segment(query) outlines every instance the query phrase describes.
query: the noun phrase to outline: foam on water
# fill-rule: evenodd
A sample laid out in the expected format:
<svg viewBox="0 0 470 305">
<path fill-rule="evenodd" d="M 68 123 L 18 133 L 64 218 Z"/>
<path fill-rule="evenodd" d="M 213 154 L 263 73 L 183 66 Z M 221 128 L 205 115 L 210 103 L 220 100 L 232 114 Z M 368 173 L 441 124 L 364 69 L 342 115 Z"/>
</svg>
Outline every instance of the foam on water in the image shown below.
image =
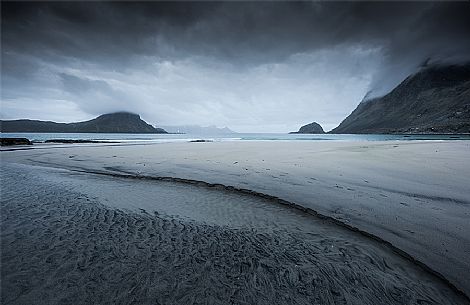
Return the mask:
<svg viewBox="0 0 470 305">
<path fill-rule="evenodd" d="M 200 139 L 214 141 L 397 141 L 420 140 L 470 140 L 470 135 L 405 135 L 399 134 L 395 135 L 385 134 L 319 134 L 314 135 L 310 134 L 291 134 L 269 133 L 240 133 L 221 135 L 187 134 L 118 134 L 114 133 L 110 134 L 102 133 L 0 133 L 0 137 L 24 137 L 30 140 L 40 142 L 52 139 L 61 139 L 115 141 L 130 143 L 134 143 L 138 142 L 147 143 L 184 142 Z"/>
</svg>

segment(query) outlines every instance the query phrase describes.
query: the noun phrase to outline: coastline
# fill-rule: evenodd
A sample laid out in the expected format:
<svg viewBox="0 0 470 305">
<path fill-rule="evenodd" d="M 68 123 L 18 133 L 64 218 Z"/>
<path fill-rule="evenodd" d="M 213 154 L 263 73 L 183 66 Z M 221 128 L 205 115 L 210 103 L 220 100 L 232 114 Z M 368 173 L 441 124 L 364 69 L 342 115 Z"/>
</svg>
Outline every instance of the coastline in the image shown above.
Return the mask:
<svg viewBox="0 0 470 305">
<path fill-rule="evenodd" d="M 63 168 L 88 172 L 95 171 L 104 173 L 154 177 L 168 177 L 204 181 L 210 184 L 221 184 L 273 196 L 312 210 L 379 237 L 404 251 L 442 275 L 469 296 L 470 284 L 465 272 L 470 269 L 470 244 L 467 233 L 470 229 L 468 224 L 470 195 L 466 187 L 470 182 L 470 143 L 462 141 L 423 142 L 419 141 L 383 142 L 275 142 L 240 141 L 235 142 L 185 143 L 173 143 L 146 145 L 80 146 L 64 146 L 60 149 L 33 149 L 25 151 L 1 151 L 2 162 L 28 164 Z"/>
</svg>

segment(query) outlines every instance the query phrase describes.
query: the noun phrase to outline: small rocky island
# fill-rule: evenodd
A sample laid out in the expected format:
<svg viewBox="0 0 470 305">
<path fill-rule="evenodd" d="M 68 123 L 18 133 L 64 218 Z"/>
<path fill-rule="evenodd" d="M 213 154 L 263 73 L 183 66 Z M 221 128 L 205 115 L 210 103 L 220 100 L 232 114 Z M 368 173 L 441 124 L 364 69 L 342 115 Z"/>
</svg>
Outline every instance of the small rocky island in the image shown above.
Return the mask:
<svg viewBox="0 0 470 305">
<path fill-rule="evenodd" d="M 321 125 L 316 122 L 312 122 L 312 123 L 303 126 L 296 132 L 290 132 L 290 134 L 323 134 L 325 133 Z"/>
<path fill-rule="evenodd" d="M 102 115 L 91 120 L 87 121 L 72 123 L 58 123 L 49 121 L 31 120 L 26 119 L 16 120 L 8 120 L 0 121 L 0 132 L 38 132 L 61 133 L 139 133 L 152 134 L 167 133 L 163 128 L 156 128 L 142 120 L 138 114 L 126 112 L 117 112 Z"/>
</svg>

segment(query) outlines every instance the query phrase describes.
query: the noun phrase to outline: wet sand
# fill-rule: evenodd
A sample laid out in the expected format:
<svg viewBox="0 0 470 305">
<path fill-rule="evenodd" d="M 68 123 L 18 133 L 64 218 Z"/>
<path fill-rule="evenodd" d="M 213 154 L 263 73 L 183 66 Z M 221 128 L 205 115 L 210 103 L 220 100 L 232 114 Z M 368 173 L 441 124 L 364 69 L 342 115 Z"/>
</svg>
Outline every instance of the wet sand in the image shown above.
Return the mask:
<svg viewBox="0 0 470 305">
<path fill-rule="evenodd" d="M 441 281 L 379 243 L 328 222 L 268 200 L 244 194 L 165 182 L 108 178 L 24 165 L 3 165 L 2 170 L 2 183 L 5 191 L 2 196 L 2 304 L 291 304 L 467 304 L 466 300 Z"/>
<path fill-rule="evenodd" d="M 469 223 L 469 192 L 465 186 L 469 184 L 469 144 L 462 142 L 310 143 L 231 142 L 227 143 L 192 143 L 118 146 L 68 147 L 1 152 L 3 167 L 19 163 L 66 168 L 77 171 L 124 175 L 155 177 L 176 177 L 222 184 L 275 196 L 319 212 L 384 239 L 441 274 L 461 290 L 468 291 Z M 288 238 L 276 231 L 281 228 L 289 238 L 295 238 L 284 249 L 296 248 L 296 244 L 307 244 L 306 249 L 318 247 L 323 239 L 323 245 L 313 253 L 302 248 L 306 255 L 296 259 L 310 266 L 314 257 L 318 266 L 330 266 L 319 274 L 327 275 L 318 287 L 327 287 L 324 293 L 319 293 L 323 288 L 315 289 L 313 298 L 300 298 L 291 289 L 299 284 L 297 279 L 284 293 L 293 299 L 278 299 L 280 303 L 336 302 L 348 300 L 353 304 L 366 304 L 358 301 L 362 298 L 380 303 L 379 294 L 386 296 L 387 304 L 419 304 L 419 298 L 429 294 L 431 299 L 422 299 L 434 304 L 445 304 L 444 300 L 452 300 L 443 283 L 414 265 L 417 271 L 397 272 L 408 262 L 386 247 L 378 250 L 369 247 L 384 247 L 356 233 L 345 233 L 335 225 L 325 233 L 318 228 L 294 230 L 290 225 L 306 220 L 300 216 L 278 216 L 285 213 L 275 212 L 272 216 L 263 209 L 249 214 L 258 215 L 254 218 L 246 216 L 237 218 L 233 215 L 244 215 L 243 210 L 230 203 L 231 210 L 225 208 L 217 212 L 209 205 L 199 205 L 197 209 L 179 208 L 172 210 L 163 205 L 157 208 L 147 200 L 132 200 L 152 187 L 142 184 L 155 182 L 143 180 L 130 181 L 129 191 L 142 188 L 140 192 L 121 192 L 124 196 L 117 196 L 122 186 L 116 186 L 115 176 L 108 192 L 99 192 L 104 186 L 97 182 L 107 178 L 100 176 L 95 183 L 86 183 L 90 178 L 76 180 L 65 186 L 61 179 L 49 181 L 43 191 L 45 197 L 55 183 L 62 185 L 60 199 L 72 190 L 79 194 L 84 192 L 95 198 L 95 207 L 111 201 L 108 208 L 123 210 L 128 203 L 130 211 L 125 212 L 126 217 L 149 217 L 163 221 L 170 220 L 204 227 L 256 236 L 252 230 L 265 230 L 266 238 L 255 243 L 265 247 L 265 252 L 282 256 L 274 246 L 282 243 L 275 238 Z M 347 248 L 344 244 L 361 247 L 361 251 L 348 253 L 348 260 L 328 262 L 327 255 L 319 257 L 312 254 L 328 249 L 324 244 L 342 240 L 334 249 Z M 376 255 L 375 268 L 382 259 L 389 267 L 391 259 L 399 261 L 391 273 L 396 275 L 392 282 L 382 281 L 390 275 L 387 267 L 383 267 L 378 286 L 369 275 L 381 274 L 369 266 L 362 273 L 358 271 L 367 264 L 359 259 Z M 262 275 L 264 283 L 277 292 L 285 283 Z M 355 296 L 349 295 L 358 288 L 346 283 L 361 282 L 357 279 L 369 278 Z M 319 230 L 321 238 L 309 240 L 304 233 Z M 254 302 L 255 298 L 246 295 L 236 299 L 240 302 Z M 12 203 L 2 195 L 2 218 L 6 214 L 3 205 Z M 277 221 L 269 221 L 262 227 L 254 226 L 277 215 Z M 416 283 L 423 283 L 422 273 L 431 286 L 423 288 Z M 178 302 L 169 296 L 160 303 L 167 304 Z M 29 217 L 26 206 L 21 213 L 13 209 L 7 210 Z M 198 288 L 191 295 L 202 301 Z M 281 264 L 274 263 L 274 269 L 287 264 L 287 260 Z M 303 287 L 308 291 L 312 286 L 305 282 Z M 219 289 L 214 289 L 210 296 L 218 295 Z M 351 269 L 351 262 L 356 262 L 359 267 Z M 340 271 L 334 269 L 338 264 L 345 268 Z M 406 298 L 399 298 L 405 291 L 409 293 Z M 12 225 L 2 219 L 2 225 Z M 275 302 L 275 299 L 267 298 L 266 302 Z M 245 276 L 253 276 L 253 269 Z M 211 197 L 206 193 L 200 198 Z M 8 170 L 15 173 L 22 170 Z M 354 239 L 364 240 L 362 244 Z M 244 202 L 238 199 L 233 202 Z"/>
</svg>

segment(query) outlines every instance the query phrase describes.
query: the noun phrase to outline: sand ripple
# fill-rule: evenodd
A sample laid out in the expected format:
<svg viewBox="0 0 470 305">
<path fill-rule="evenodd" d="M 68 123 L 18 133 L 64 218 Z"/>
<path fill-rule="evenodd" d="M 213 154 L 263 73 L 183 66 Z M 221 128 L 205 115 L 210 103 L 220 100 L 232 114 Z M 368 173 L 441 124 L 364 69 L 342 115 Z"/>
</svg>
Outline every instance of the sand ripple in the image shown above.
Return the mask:
<svg viewBox="0 0 470 305">
<path fill-rule="evenodd" d="M 225 214 L 214 213 L 213 222 L 203 222 L 200 218 L 178 217 L 160 213 L 147 209 L 139 212 L 103 205 L 107 189 L 103 186 L 99 194 L 77 182 L 80 187 L 71 187 L 71 182 L 60 182 L 61 179 L 46 179 L 40 170 L 24 166 L 2 165 L 1 226 L 1 277 L 1 304 L 467 304 L 466 300 L 457 295 L 442 282 L 404 259 L 388 252 L 386 248 L 361 236 L 312 218 L 306 218 L 281 208 L 259 210 L 258 204 L 243 207 L 260 220 L 260 213 L 266 213 L 271 222 L 265 221 L 263 226 L 252 225 L 254 221 L 243 222 L 244 217 L 232 224 L 225 225 L 217 221 L 239 211 L 235 209 Z M 124 184 L 115 181 L 123 194 L 141 181 Z M 293 217 L 298 217 L 296 224 L 291 226 Z M 289 219 L 281 219 L 282 210 Z M 52 171 L 46 174 L 52 177 L 57 174 Z"/>
</svg>

